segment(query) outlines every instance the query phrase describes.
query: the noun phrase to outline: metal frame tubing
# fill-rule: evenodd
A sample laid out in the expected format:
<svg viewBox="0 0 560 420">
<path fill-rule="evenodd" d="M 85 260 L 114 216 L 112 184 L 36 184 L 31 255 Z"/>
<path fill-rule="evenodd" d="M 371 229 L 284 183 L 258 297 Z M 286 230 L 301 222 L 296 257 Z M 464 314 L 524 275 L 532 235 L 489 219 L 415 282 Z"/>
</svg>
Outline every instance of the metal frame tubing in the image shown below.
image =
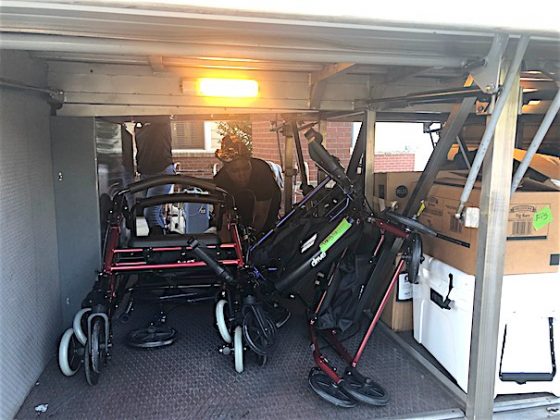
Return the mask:
<svg viewBox="0 0 560 420">
<path fill-rule="evenodd" d="M 468 200 L 481 167 L 486 153 L 492 140 L 493 135 L 500 116 L 505 105 L 508 100 L 513 84 L 519 77 L 518 72 L 529 41 L 529 36 L 523 34 L 518 43 L 517 48 L 501 92 L 491 116 L 488 122 L 470 171 L 464 188 L 460 198 L 460 203 L 456 213 L 456 217 L 460 218 L 465 205 Z"/>
<path fill-rule="evenodd" d="M 464 98 L 463 103 L 454 105 L 437 144 L 405 208 L 403 214 L 410 217 L 416 214 L 421 201 L 426 197 L 440 168 L 447 159 L 447 155 L 464 123 L 473 109 L 476 101 L 474 97 Z M 380 257 L 368 281 L 358 305 L 357 316 L 361 316 L 361 314 L 366 308 L 377 307 L 389 284 L 389 274 L 393 271 L 395 258 L 400 251 L 403 243 L 403 238 L 396 238 L 392 235 L 387 235 L 386 242 L 387 247 Z M 373 302 L 374 295 L 378 298 Z"/>
<path fill-rule="evenodd" d="M 509 211 L 511 176 L 513 164 L 512 156 L 515 142 L 518 107 L 518 95 L 508 95 L 503 114 L 498 121 L 495 137 L 490 152 L 484 161 L 480 208 L 480 226 L 478 234 L 477 267 L 476 271 L 468 385 L 466 414 L 468 419 L 487 419 L 492 417 L 494 405 L 494 391 L 503 277 L 508 215 Z M 519 72 L 512 73 L 517 67 L 513 67 L 508 73 L 513 89 L 519 90 Z"/>
<path fill-rule="evenodd" d="M 294 153 L 295 141 L 293 137 L 293 133 L 285 133 L 285 145 L 284 168 L 285 181 L 284 186 L 284 211 L 289 212 L 293 207 L 293 188 L 295 176 L 294 161 Z M 290 125 L 286 125 L 286 127 L 291 127 Z"/>
<path fill-rule="evenodd" d="M 350 179 L 354 179 L 357 175 L 357 171 L 364 154 L 365 140 L 365 124 L 366 123 L 362 122 L 354 147 L 348 166 L 346 173 Z M 362 176 L 364 175 L 362 170 Z"/>
<path fill-rule="evenodd" d="M 291 124 L 292 128 L 292 132 L 296 150 L 298 165 L 299 166 L 298 171 L 299 171 L 301 184 L 300 185 L 300 189 L 305 196 L 309 191 L 309 185 L 308 176 L 305 164 L 301 143 L 298 126 L 296 121 L 292 121 Z"/>
<path fill-rule="evenodd" d="M 373 208 L 375 177 L 374 171 L 375 149 L 375 134 L 376 112 L 368 109 L 365 113 L 365 120 L 366 130 L 365 137 L 366 139 L 363 158 L 363 169 L 365 178 L 364 181 L 364 194 L 365 198 L 369 204 L 370 208 Z"/>
<path fill-rule="evenodd" d="M 556 94 L 545 116 L 522 161 L 517 169 L 513 178 L 511 189 L 511 195 L 515 192 L 519 185 L 533 157 L 537 151 L 560 108 L 560 89 Z"/>
</svg>

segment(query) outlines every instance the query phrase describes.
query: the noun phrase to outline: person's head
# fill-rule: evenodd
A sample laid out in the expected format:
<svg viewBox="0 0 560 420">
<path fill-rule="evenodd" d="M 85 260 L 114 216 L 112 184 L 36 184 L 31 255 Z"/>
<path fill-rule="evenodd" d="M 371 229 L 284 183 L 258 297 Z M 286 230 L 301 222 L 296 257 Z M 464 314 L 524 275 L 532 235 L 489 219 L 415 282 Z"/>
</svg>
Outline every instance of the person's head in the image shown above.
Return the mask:
<svg viewBox="0 0 560 420">
<path fill-rule="evenodd" d="M 245 187 L 249 184 L 252 168 L 250 159 L 251 153 L 245 144 L 235 136 L 226 135 L 222 140 L 220 149 L 217 149 L 215 153 L 216 157 L 224 163 L 224 169 L 232 181 L 241 188 Z"/>
<path fill-rule="evenodd" d="M 250 180 L 252 169 L 250 158 L 246 157 L 240 157 L 228 163 L 224 163 L 224 169 L 230 178 L 239 188 L 243 188 L 248 186 Z"/>
</svg>

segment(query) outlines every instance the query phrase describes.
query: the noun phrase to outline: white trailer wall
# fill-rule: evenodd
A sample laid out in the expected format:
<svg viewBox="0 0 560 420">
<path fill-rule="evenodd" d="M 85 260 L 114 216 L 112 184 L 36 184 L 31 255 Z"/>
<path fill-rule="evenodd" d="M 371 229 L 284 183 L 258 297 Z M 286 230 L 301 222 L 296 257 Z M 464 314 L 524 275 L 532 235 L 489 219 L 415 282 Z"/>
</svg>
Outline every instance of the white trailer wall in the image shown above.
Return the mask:
<svg viewBox="0 0 560 420">
<path fill-rule="evenodd" d="M 44 97 L 39 94 L 1 87 L 0 93 L 0 333 L 0 419 L 13 418 L 27 394 L 56 350 L 57 337 L 61 327 L 61 313 L 58 259 L 49 118 L 50 108 Z M 46 66 L 30 59 L 27 53 L 2 50 L 0 54 L 0 77 L 38 86 L 46 86 Z"/>
</svg>

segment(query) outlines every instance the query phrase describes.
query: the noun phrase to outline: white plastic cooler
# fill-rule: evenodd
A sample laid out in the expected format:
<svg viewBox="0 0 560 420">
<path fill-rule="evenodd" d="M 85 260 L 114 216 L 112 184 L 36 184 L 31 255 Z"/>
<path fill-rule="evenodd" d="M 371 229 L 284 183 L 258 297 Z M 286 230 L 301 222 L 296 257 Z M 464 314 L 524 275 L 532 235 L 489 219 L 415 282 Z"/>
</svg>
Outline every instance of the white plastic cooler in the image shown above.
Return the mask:
<svg viewBox="0 0 560 420">
<path fill-rule="evenodd" d="M 560 396 L 560 372 L 556 372 L 556 358 L 560 356 L 560 272 L 504 276 L 501 308 L 495 394 L 547 392 Z M 413 285 L 414 338 L 428 350 L 455 379 L 460 387 L 467 392 L 470 344 L 474 291 L 474 277 L 456 269 L 432 257 L 425 255 L 425 260 L 420 267 L 419 284 Z"/>
</svg>

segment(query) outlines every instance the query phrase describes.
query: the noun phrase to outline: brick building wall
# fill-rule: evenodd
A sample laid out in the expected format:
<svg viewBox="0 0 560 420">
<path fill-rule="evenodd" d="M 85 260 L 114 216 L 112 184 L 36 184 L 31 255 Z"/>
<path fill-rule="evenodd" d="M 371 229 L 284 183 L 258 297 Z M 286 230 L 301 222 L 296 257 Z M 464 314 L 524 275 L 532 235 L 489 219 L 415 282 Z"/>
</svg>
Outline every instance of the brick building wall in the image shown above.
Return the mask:
<svg viewBox="0 0 560 420">
<path fill-rule="evenodd" d="M 415 158 L 414 154 L 408 153 L 386 153 L 384 154 L 376 154 L 374 164 L 375 165 L 374 172 L 403 172 L 414 171 L 415 162 Z"/>
<path fill-rule="evenodd" d="M 271 131 L 270 121 L 254 121 L 252 125 L 253 137 L 253 156 L 280 164 L 281 163 L 280 152 L 284 157 L 285 147 L 285 137 L 281 134 L 277 136 L 276 132 Z M 344 122 L 328 122 L 325 143 L 329 152 L 339 158 L 343 167 L 347 166 L 351 155 L 352 131 L 352 123 Z M 219 161 L 215 158 L 213 152 L 188 152 L 180 153 L 174 152 L 174 160 L 179 163 L 181 173 L 202 178 L 212 178 L 213 169 L 216 164 L 218 170 L 220 166 Z M 414 170 L 414 154 L 406 153 L 392 153 L 388 154 L 375 154 L 375 172 L 398 172 Z M 310 181 L 316 181 L 316 168 L 309 157 L 305 140 L 302 136 L 302 147 L 305 160 L 309 166 L 309 175 Z M 298 157 L 294 156 L 295 163 Z"/>
</svg>

